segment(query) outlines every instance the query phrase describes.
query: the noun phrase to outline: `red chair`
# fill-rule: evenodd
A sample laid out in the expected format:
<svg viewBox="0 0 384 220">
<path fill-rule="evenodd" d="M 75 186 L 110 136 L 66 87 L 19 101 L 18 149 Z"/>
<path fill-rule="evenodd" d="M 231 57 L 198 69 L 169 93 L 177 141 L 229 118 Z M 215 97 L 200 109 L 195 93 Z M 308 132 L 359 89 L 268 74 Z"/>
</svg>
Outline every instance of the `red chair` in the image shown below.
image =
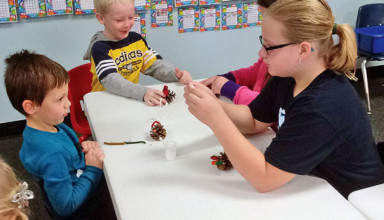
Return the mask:
<svg viewBox="0 0 384 220">
<path fill-rule="evenodd" d="M 73 127 L 76 132 L 82 134 L 79 138 L 80 145 L 88 136 L 92 135 L 90 127 L 84 112 L 82 106 L 81 102 L 83 102 L 83 96 L 91 91 L 92 74 L 90 71 L 91 67 L 91 63 L 87 63 L 82 65 L 81 65 L 70 70 L 68 72 L 70 78 L 69 85 L 68 97 L 71 102 L 70 111 L 70 116 L 71 122 Z"/>
</svg>

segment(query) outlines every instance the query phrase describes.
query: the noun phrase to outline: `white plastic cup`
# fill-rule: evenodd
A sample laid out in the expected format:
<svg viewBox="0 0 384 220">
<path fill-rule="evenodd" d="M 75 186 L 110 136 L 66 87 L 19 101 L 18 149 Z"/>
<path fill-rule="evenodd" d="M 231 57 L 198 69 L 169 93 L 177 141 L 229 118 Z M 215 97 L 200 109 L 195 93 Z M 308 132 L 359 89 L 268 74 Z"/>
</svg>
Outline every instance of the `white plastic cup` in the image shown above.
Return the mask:
<svg viewBox="0 0 384 220">
<path fill-rule="evenodd" d="M 176 153 L 177 143 L 173 141 L 167 141 L 164 143 L 165 147 L 165 156 L 166 160 L 171 161 L 176 159 Z"/>
</svg>

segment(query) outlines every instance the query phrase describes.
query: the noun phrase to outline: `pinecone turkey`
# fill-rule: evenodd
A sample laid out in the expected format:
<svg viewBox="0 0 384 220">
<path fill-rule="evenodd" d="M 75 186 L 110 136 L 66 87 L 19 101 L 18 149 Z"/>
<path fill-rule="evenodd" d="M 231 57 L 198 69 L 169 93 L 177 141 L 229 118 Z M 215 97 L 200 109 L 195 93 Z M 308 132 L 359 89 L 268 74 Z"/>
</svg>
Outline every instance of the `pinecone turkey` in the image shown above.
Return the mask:
<svg viewBox="0 0 384 220">
<path fill-rule="evenodd" d="M 175 98 L 176 94 L 172 91 L 171 92 L 168 88 L 168 86 L 164 85 L 163 90 L 164 95 L 165 93 L 165 98 L 168 103 L 174 102 L 173 101 Z"/>
<path fill-rule="evenodd" d="M 151 128 L 150 135 L 153 139 L 158 141 L 161 140 L 165 139 L 167 132 L 166 134 L 166 130 L 160 122 L 156 121 L 152 123 Z"/>
<path fill-rule="evenodd" d="M 223 170 L 228 170 L 232 168 L 234 166 L 231 163 L 231 162 L 225 152 L 220 152 L 220 155 L 215 155 L 211 156 L 212 161 L 212 165 L 216 165 L 218 169 Z"/>
</svg>

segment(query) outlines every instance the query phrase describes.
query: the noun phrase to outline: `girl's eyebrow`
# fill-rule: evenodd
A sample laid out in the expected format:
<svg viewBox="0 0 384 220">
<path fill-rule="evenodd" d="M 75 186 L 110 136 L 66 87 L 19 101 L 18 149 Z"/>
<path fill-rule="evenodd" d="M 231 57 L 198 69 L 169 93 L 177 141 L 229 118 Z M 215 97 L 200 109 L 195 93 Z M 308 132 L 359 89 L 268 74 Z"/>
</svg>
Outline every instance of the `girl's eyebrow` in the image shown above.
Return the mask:
<svg viewBox="0 0 384 220">
<path fill-rule="evenodd" d="M 262 36 L 263 42 L 267 44 L 271 43 L 270 42 L 270 41 Z"/>
</svg>

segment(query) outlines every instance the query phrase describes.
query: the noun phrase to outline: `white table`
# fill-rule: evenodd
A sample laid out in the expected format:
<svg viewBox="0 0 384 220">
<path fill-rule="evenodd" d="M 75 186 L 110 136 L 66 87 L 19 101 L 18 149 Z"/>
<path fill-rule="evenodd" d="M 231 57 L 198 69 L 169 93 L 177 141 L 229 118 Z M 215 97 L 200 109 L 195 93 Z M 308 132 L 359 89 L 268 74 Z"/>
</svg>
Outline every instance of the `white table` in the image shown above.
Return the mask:
<svg viewBox="0 0 384 220">
<path fill-rule="evenodd" d="M 378 185 L 363 189 L 359 190 L 353 192 L 349 195 L 348 200 L 354 206 L 368 219 L 373 220 L 380 220 L 384 219 L 384 211 L 383 207 L 384 201 L 384 184 L 379 184 L 381 185 Z"/>
<path fill-rule="evenodd" d="M 227 171 L 221 171 L 211 164 L 210 156 L 222 152 L 222 148 L 210 129 L 189 113 L 183 95 L 183 86 L 178 84 L 170 83 L 168 88 L 176 92 L 176 99 L 166 107 L 149 107 L 142 102 L 117 96 L 107 92 L 98 92 L 87 94 L 85 98 L 85 104 L 93 135 L 99 143 L 112 141 L 116 142 L 145 140 L 148 144 L 143 144 L 112 146 L 103 145 L 102 148 L 106 156 L 104 166 L 105 173 L 117 215 L 119 219 L 210 219 L 285 219 L 349 219 L 365 219 L 362 215 L 330 185 L 325 181 L 318 178 L 306 176 L 298 176 L 284 186 L 274 191 L 266 193 L 259 193 L 234 169 Z M 163 143 L 150 138 L 149 133 L 152 122 L 158 119 L 168 131 L 165 140 L 173 140 L 178 144 L 176 161 L 165 161 Z M 275 135 L 271 129 L 261 134 L 249 136 L 249 140 L 263 152 Z M 154 85 L 153 88 L 162 89 L 162 85 Z"/>
</svg>

